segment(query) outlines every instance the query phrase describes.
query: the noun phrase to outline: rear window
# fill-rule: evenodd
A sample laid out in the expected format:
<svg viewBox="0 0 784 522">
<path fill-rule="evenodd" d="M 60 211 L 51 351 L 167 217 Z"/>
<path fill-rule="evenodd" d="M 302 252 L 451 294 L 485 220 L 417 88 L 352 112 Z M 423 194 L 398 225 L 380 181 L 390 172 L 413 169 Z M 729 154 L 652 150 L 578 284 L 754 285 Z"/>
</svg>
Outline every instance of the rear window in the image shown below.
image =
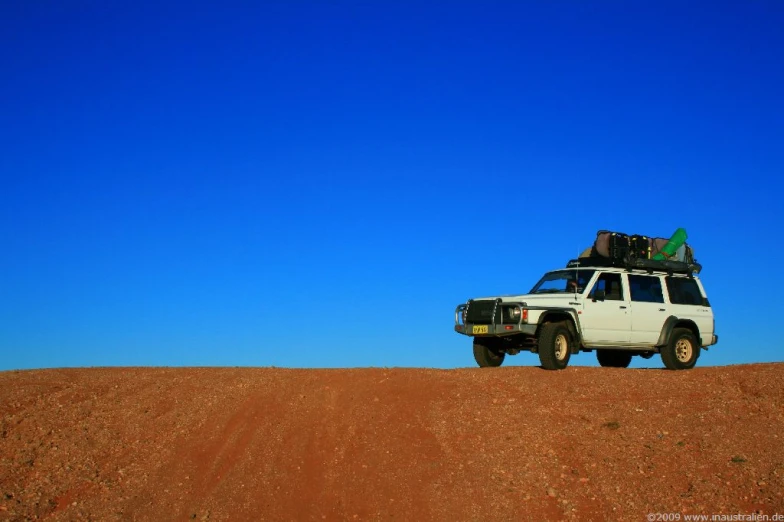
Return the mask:
<svg viewBox="0 0 784 522">
<path fill-rule="evenodd" d="M 639 302 L 664 303 L 664 299 L 660 280 L 658 276 L 629 275 L 629 283 L 631 300 Z"/>
<path fill-rule="evenodd" d="M 693 279 L 689 278 L 667 277 L 666 282 L 667 289 L 671 304 L 709 306 L 702 296 L 697 282 Z"/>
</svg>

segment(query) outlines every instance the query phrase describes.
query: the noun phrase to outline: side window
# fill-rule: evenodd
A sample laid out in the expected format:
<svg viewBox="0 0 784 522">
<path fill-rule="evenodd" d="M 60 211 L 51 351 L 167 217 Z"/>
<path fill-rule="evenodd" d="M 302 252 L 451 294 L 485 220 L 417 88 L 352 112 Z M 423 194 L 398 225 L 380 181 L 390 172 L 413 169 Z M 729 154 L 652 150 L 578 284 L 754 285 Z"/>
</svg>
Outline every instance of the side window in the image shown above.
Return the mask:
<svg viewBox="0 0 784 522">
<path fill-rule="evenodd" d="M 593 298 L 594 295 L 597 290 L 603 290 L 605 293 L 605 300 L 624 300 L 622 285 L 621 284 L 621 275 L 616 273 L 602 273 L 599 277 L 591 290 L 589 297 Z"/>
<path fill-rule="evenodd" d="M 690 278 L 672 277 L 667 276 L 666 283 L 671 304 L 694 305 L 703 305 L 703 299 L 696 281 Z"/>
<path fill-rule="evenodd" d="M 629 274 L 630 295 L 632 301 L 642 302 L 663 303 L 664 301 L 660 278 L 657 276 L 653 276 Z"/>
</svg>

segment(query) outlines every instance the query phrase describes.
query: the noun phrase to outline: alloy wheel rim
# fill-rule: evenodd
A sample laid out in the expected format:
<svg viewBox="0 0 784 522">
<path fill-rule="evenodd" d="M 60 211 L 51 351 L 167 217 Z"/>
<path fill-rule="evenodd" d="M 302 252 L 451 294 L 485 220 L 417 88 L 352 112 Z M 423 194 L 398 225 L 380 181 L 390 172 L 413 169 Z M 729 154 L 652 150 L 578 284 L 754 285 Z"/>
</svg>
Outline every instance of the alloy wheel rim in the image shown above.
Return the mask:
<svg viewBox="0 0 784 522">
<path fill-rule="evenodd" d="M 688 362 L 691 358 L 693 353 L 693 349 L 692 345 L 690 341 L 686 339 L 679 339 L 676 344 L 675 348 L 676 356 L 679 361 L 683 363 Z"/>
<path fill-rule="evenodd" d="M 555 353 L 556 359 L 560 360 L 564 360 L 568 351 L 568 342 L 564 334 L 559 334 L 555 340 Z"/>
</svg>

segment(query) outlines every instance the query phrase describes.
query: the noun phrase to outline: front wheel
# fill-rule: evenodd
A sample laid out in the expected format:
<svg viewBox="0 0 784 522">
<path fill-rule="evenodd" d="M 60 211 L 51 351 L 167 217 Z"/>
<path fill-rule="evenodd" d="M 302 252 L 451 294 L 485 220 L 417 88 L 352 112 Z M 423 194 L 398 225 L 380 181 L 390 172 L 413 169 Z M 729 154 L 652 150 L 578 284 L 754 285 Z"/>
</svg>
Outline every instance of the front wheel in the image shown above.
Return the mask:
<svg viewBox="0 0 784 522">
<path fill-rule="evenodd" d="M 506 354 L 502 351 L 492 348 L 487 340 L 475 338 L 473 342 L 473 349 L 475 360 L 480 367 L 499 367 L 503 362 Z"/>
<path fill-rule="evenodd" d="M 628 352 L 617 350 L 597 349 L 596 353 L 599 364 L 603 367 L 609 367 L 626 368 L 630 365 L 632 358 L 632 354 Z"/>
<path fill-rule="evenodd" d="M 564 369 L 568 364 L 571 353 L 571 339 L 569 331 L 562 323 L 546 323 L 541 328 L 538 343 L 538 353 L 541 365 L 544 369 L 553 370 L 557 370 Z"/>
<path fill-rule="evenodd" d="M 675 328 L 672 333 L 668 344 L 661 349 L 661 357 L 665 367 L 671 370 L 681 370 L 690 369 L 694 367 L 700 354 L 701 347 L 699 345 L 695 336 L 691 330 L 684 328 Z"/>
</svg>

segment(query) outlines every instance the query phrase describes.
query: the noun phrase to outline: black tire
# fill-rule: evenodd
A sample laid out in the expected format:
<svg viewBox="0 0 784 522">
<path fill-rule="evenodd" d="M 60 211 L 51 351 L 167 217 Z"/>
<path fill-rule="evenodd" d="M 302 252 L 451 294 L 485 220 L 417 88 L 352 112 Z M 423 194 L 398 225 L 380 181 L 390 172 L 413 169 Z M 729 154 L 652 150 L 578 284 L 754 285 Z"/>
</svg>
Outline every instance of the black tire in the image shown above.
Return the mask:
<svg viewBox="0 0 784 522">
<path fill-rule="evenodd" d="M 596 354 L 600 366 L 605 367 L 626 368 L 630 365 L 633 355 L 628 352 L 619 350 L 597 349 Z"/>
<path fill-rule="evenodd" d="M 473 342 L 473 351 L 475 360 L 480 367 L 499 367 L 503 363 L 505 356 L 504 352 L 493 348 L 488 340 L 475 338 Z"/>
<path fill-rule="evenodd" d="M 686 328 L 675 328 L 671 334 L 669 342 L 666 346 L 661 349 L 661 357 L 665 367 L 671 370 L 683 370 L 690 369 L 694 367 L 700 354 L 701 348 L 695 336 L 692 331 Z"/>
<path fill-rule="evenodd" d="M 569 331 L 563 323 L 546 323 L 541 328 L 538 341 L 538 353 L 541 365 L 544 369 L 553 370 L 560 370 L 565 368 L 568 364 L 571 353 L 571 337 Z"/>
</svg>

